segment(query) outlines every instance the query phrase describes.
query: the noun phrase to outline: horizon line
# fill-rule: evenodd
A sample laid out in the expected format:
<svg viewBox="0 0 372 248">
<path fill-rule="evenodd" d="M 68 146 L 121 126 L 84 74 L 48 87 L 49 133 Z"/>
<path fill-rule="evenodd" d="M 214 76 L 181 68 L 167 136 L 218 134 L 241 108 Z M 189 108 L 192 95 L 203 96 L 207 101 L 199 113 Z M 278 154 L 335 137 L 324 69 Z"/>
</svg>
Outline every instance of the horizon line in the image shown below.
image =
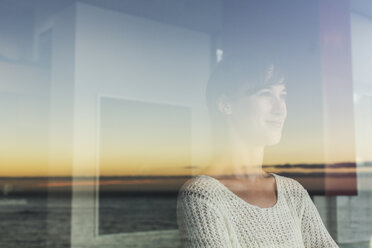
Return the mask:
<svg viewBox="0 0 372 248">
<path fill-rule="evenodd" d="M 355 166 L 358 162 L 351 162 L 325 163 L 299 163 L 293 164 L 287 163 L 272 165 L 263 165 L 262 168 L 265 169 L 287 169 L 282 171 L 278 172 L 279 174 L 283 173 L 298 174 L 308 174 L 308 172 L 300 172 L 296 171 L 292 172 L 289 170 L 296 169 L 302 169 L 306 170 L 317 169 L 332 169 L 353 168 L 357 169 L 364 168 L 372 168 L 372 161 L 368 161 L 366 162 L 362 162 L 360 166 Z M 68 175 L 16 175 L 18 176 L 6 175 L 0 176 L 0 179 L 12 179 L 16 178 L 29 179 L 43 179 L 47 178 L 49 179 L 74 178 L 78 179 L 89 178 L 100 178 L 98 177 L 107 178 L 119 178 L 117 177 L 126 178 L 134 178 L 132 177 L 141 178 L 181 178 L 190 177 L 194 174 L 185 174 L 163 175 L 139 174 L 130 174 L 108 175 L 99 175 L 87 176 L 81 175 L 75 176 L 70 174 Z M 342 173 L 351 173 L 349 172 L 329 172 L 309 172 L 314 174 L 321 173 L 325 174 Z M 358 172 L 361 173 L 371 173 L 369 172 Z"/>
</svg>

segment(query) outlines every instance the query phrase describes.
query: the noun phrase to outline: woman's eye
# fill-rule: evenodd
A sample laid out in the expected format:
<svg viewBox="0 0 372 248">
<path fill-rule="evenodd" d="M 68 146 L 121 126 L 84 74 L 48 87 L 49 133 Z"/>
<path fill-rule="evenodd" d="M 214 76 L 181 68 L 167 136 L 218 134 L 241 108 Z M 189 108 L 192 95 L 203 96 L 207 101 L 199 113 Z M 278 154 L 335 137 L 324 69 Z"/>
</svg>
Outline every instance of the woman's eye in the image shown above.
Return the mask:
<svg viewBox="0 0 372 248">
<path fill-rule="evenodd" d="M 260 91 L 256 94 L 259 96 L 271 96 L 271 91 L 267 90 L 263 90 L 265 91 Z"/>
<path fill-rule="evenodd" d="M 285 93 L 280 94 L 280 96 L 282 99 L 286 99 L 287 95 L 286 91 Z"/>
</svg>

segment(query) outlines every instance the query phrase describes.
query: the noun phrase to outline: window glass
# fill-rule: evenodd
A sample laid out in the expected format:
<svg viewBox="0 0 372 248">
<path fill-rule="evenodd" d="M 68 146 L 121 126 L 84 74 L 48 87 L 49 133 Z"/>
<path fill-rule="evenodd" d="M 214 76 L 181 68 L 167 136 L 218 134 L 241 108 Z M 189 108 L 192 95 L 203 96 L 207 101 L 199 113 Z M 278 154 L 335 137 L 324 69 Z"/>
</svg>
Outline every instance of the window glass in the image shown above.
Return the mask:
<svg viewBox="0 0 372 248">
<path fill-rule="evenodd" d="M 329 1 L 221 0 L 192 1 L 64 0 L 0 1 L 0 210 L 1 221 L 0 247 L 174 247 L 206 245 L 219 240 L 217 246 L 287 246 L 292 242 L 302 243 L 306 246 L 372 247 L 371 177 L 372 159 L 372 76 L 370 68 L 372 53 L 372 5 L 367 1 L 333 0 Z M 253 232 L 252 239 L 243 238 L 249 229 L 264 230 L 263 235 Z M 262 222 L 258 210 L 274 212 Z M 253 216 L 251 221 L 245 221 L 246 212 Z M 282 218 L 286 214 L 292 217 L 292 222 Z M 272 238 L 275 233 L 284 233 L 278 238 Z"/>
</svg>

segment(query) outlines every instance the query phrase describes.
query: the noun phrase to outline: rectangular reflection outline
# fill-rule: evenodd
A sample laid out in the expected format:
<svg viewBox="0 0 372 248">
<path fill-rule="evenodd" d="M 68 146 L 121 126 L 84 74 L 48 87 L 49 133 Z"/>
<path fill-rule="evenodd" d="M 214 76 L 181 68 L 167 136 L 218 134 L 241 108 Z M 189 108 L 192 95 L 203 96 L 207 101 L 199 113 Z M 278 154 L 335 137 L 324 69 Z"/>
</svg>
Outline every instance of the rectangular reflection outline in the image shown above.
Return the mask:
<svg viewBox="0 0 372 248">
<path fill-rule="evenodd" d="M 94 228 L 94 236 L 97 241 L 101 240 L 105 242 L 102 244 L 107 244 L 106 242 L 111 239 L 120 239 L 120 241 L 126 243 L 125 240 L 129 241 L 127 245 L 134 244 L 138 245 L 138 240 L 144 237 L 156 240 L 160 235 L 162 242 L 161 247 L 164 247 L 164 245 L 169 244 L 172 248 L 178 241 L 178 231 L 177 229 L 154 231 L 144 231 L 129 233 L 123 233 L 101 234 L 99 232 L 100 221 L 99 212 L 100 205 L 99 200 L 100 171 L 100 167 L 101 149 L 100 151 L 101 137 L 102 102 L 105 98 L 119 100 L 147 103 L 151 104 L 151 103 L 164 105 L 168 105 L 185 108 L 190 108 L 184 105 L 176 104 L 172 104 L 168 102 L 153 102 L 140 100 L 126 97 L 110 95 L 99 94 L 96 99 L 96 108 L 97 110 L 95 119 L 97 124 L 96 134 L 95 174 L 94 179 L 94 190 L 93 194 L 94 200 L 94 216 L 93 220 Z"/>
</svg>

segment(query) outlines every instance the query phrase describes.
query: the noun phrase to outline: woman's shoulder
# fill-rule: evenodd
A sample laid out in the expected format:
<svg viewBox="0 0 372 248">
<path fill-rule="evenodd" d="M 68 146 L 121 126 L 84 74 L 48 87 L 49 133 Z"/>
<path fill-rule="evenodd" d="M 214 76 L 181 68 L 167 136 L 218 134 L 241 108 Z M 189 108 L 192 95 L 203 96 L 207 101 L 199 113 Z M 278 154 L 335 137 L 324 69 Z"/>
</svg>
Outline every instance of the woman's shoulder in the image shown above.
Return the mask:
<svg viewBox="0 0 372 248">
<path fill-rule="evenodd" d="M 280 175 L 278 174 L 274 174 L 274 173 L 272 174 L 276 176 L 277 179 L 278 177 L 280 181 L 285 184 L 292 187 L 299 188 L 303 188 L 303 186 L 296 180 L 292 178 L 285 176 Z"/>
<path fill-rule="evenodd" d="M 197 175 L 199 176 L 194 176 L 185 182 L 179 191 L 179 198 L 188 196 L 190 197 L 194 197 L 202 199 L 215 199 L 215 196 L 218 194 L 219 190 L 219 185 L 218 180 L 206 175 Z"/>
<path fill-rule="evenodd" d="M 306 193 L 307 193 L 306 189 L 296 180 L 292 178 L 284 176 L 279 175 L 275 175 L 278 180 L 280 182 L 282 193 L 287 196 L 292 198 L 299 199 Z"/>
<path fill-rule="evenodd" d="M 186 181 L 183 185 L 180 190 L 182 192 L 191 192 L 189 191 L 196 192 L 200 192 L 207 191 L 209 192 L 214 189 L 218 186 L 218 181 L 212 177 L 205 175 L 198 175 L 192 177 Z"/>
</svg>

